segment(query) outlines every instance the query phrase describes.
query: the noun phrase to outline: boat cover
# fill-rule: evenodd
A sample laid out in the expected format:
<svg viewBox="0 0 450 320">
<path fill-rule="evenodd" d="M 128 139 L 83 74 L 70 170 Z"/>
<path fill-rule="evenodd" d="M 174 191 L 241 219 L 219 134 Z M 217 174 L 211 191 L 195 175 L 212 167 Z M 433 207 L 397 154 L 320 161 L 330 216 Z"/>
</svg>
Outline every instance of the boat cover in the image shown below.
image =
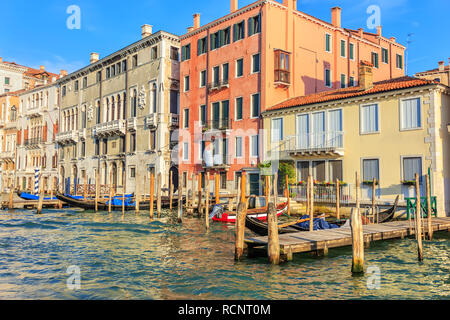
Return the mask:
<svg viewBox="0 0 450 320">
<path fill-rule="evenodd" d="M 319 230 L 323 230 L 339 228 L 339 226 L 334 224 L 329 223 L 322 218 L 314 218 L 313 226 L 314 230 L 314 231 Z M 295 225 L 302 229 L 307 230 L 309 230 L 310 226 L 310 221 L 306 221 Z M 301 216 L 300 220 L 310 219 L 308 215 L 306 215 L 302 217 Z"/>
</svg>

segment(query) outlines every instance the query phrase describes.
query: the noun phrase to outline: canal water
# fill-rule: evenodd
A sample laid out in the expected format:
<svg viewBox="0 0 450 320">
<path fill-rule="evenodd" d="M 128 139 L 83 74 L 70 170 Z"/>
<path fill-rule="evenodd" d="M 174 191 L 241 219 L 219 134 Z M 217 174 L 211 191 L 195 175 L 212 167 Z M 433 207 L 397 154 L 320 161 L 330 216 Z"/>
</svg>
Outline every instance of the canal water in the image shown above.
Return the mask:
<svg viewBox="0 0 450 320">
<path fill-rule="evenodd" d="M 448 232 L 436 234 L 433 242 L 424 242 L 424 263 L 418 263 L 416 244 L 413 239 L 387 241 L 373 244 L 366 251 L 366 267 L 372 272 L 360 277 L 351 277 L 351 248 L 330 249 L 328 257 L 314 257 L 309 254 L 294 255 L 294 261 L 278 266 L 268 265 L 265 258 L 246 260 L 239 263 L 234 263 L 234 226 L 212 223 L 210 232 L 206 233 L 202 221 L 196 218 L 186 218 L 182 225 L 176 223 L 175 213 L 166 212 L 163 218 L 150 222 L 147 214 L 96 213 L 71 210 L 44 210 L 44 214 L 36 215 L 31 211 L 0 211 L 0 299 L 244 299 L 450 299 L 450 238 Z M 73 291 L 74 277 L 79 269 L 80 288 Z"/>
</svg>

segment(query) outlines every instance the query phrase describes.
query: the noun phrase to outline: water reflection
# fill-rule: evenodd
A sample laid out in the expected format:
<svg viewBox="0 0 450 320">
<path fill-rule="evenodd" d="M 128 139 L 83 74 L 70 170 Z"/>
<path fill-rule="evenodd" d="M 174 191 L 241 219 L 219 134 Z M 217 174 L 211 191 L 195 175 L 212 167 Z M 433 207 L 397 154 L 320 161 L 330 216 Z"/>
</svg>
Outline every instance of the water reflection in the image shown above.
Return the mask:
<svg viewBox="0 0 450 320">
<path fill-rule="evenodd" d="M 373 243 L 370 249 L 366 250 L 366 267 L 377 266 L 381 269 L 380 290 L 367 289 L 368 273 L 361 277 L 352 277 L 350 270 L 351 264 L 351 248 L 330 249 L 328 257 L 315 257 L 308 254 L 296 255 L 291 263 L 275 266 L 268 265 L 266 257 L 238 262 L 234 261 L 234 225 L 211 224 L 211 229 L 206 233 L 202 219 L 185 218 L 182 225 L 176 223 L 176 213 L 164 212 L 162 218 L 151 221 L 147 212 L 133 213 L 86 212 L 75 210 L 46 210 L 40 217 L 29 211 L 0 211 L 0 298 L 5 299 L 448 299 L 450 291 L 449 233 L 436 234 L 432 242 L 424 242 L 425 262 L 417 263 L 417 249 L 414 240 L 396 240 Z M 81 268 L 81 291 L 71 291 L 66 288 L 67 268 L 75 264 Z"/>
</svg>

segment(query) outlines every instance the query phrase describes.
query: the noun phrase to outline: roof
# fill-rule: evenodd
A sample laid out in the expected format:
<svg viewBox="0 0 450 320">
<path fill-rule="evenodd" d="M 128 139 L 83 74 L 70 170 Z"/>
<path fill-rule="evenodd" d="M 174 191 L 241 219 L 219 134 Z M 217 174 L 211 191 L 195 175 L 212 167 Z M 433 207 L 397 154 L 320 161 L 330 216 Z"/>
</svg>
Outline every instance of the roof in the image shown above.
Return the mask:
<svg viewBox="0 0 450 320">
<path fill-rule="evenodd" d="M 267 111 L 273 111 L 281 109 L 307 105 L 332 101 L 339 100 L 384 92 L 404 89 L 411 88 L 433 84 L 440 84 L 435 81 L 420 79 L 406 76 L 403 77 L 377 82 L 375 82 L 373 88 L 364 91 L 359 87 L 352 87 L 324 92 L 293 98 L 285 101 L 267 109 Z"/>
<path fill-rule="evenodd" d="M 9 96 L 17 96 L 22 93 L 28 90 L 26 89 L 22 89 L 15 91 L 11 92 L 7 92 L 2 94 L 0 94 L 0 97 Z"/>
<path fill-rule="evenodd" d="M 11 65 L 16 67 L 25 68 L 28 70 L 23 74 L 30 77 L 34 77 L 42 80 L 42 76 L 45 75 L 49 77 L 48 81 L 52 81 L 53 76 L 54 77 L 58 78 L 59 76 L 60 75 L 56 74 L 46 71 L 47 70 L 36 69 L 18 64 L 14 62 L 3 61 L 2 63 Z"/>
<path fill-rule="evenodd" d="M 440 72 L 446 72 L 450 71 L 450 65 L 446 66 L 445 66 L 443 71 L 440 71 L 439 68 L 437 68 L 430 70 L 416 73 L 419 74 L 435 73 Z"/>
</svg>

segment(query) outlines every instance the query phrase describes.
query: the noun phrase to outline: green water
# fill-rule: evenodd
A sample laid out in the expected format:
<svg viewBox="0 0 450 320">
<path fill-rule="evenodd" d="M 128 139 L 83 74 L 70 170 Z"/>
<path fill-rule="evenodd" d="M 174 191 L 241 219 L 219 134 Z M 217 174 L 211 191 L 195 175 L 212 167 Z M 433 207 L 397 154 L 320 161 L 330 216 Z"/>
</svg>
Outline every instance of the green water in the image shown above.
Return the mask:
<svg viewBox="0 0 450 320">
<path fill-rule="evenodd" d="M 449 232 L 437 233 L 434 240 L 424 242 L 424 263 L 418 263 L 416 243 L 413 239 L 395 240 L 373 243 L 365 253 L 366 268 L 375 267 L 380 269 L 379 289 L 369 289 L 367 283 L 372 283 L 372 273 L 357 278 L 351 275 L 351 248 L 330 249 L 328 257 L 314 257 L 309 254 L 294 255 L 294 261 L 278 266 L 268 265 L 265 258 L 247 260 L 238 263 L 234 263 L 234 226 L 212 223 L 210 231 L 206 233 L 201 219 L 186 218 L 181 225 L 176 223 L 175 213 L 166 212 L 163 218 L 150 222 L 147 214 L 96 213 L 70 210 L 44 210 L 44 214 L 38 216 L 30 211 L 0 212 L 0 299 L 252 299 L 450 299 Z M 68 266 L 79 266 L 81 281 L 79 290 L 70 290 L 67 285 Z"/>
</svg>

